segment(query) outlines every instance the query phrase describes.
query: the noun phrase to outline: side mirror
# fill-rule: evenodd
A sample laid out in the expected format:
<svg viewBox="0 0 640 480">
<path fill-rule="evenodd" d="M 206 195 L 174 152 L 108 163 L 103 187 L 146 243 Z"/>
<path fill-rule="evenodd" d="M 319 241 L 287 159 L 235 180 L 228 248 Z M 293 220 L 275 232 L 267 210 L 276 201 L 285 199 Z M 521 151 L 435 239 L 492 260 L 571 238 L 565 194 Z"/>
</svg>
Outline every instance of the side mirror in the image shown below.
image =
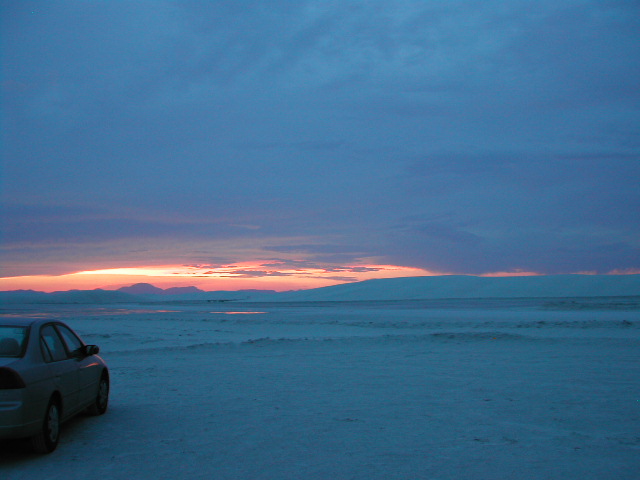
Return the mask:
<svg viewBox="0 0 640 480">
<path fill-rule="evenodd" d="M 86 345 L 84 348 L 84 352 L 85 356 L 89 356 L 98 354 L 100 350 L 98 346 L 96 345 Z"/>
</svg>

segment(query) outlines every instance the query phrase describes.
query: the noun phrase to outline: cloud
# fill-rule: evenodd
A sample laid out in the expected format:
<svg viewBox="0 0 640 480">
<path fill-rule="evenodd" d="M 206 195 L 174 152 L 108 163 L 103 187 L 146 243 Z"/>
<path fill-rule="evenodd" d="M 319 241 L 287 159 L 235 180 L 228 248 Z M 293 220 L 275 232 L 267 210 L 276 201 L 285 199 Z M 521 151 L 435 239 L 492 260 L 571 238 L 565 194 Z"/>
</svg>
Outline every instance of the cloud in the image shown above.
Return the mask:
<svg viewBox="0 0 640 480">
<path fill-rule="evenodd" d="M 240 262 L 249 259 L 267 264 L 275 256 L 328 269 L 379 263 L 414 266 L 448 272 L 611 270 L 639 267 L 637 213 L 640 209 L 640 134 L 637 119 L 640 43 L 640 16 L 635 2 L 507 1 L 283 2 L 150 2 L 73 4 L 41 2 L 3 6 L 2 143 L 3 262 L 12 272 L 65 271 L 74 264 L 109 265 L 139 261 L 183 264 Z"/>
<path fill-rule="evenodd" d="M 234 270 L 231 272 L 234 277 L 248 278 L 263 277 L 283 277 L 296 275 L 294 273 L 273 271 L 255 270 Z"/>
</svg>

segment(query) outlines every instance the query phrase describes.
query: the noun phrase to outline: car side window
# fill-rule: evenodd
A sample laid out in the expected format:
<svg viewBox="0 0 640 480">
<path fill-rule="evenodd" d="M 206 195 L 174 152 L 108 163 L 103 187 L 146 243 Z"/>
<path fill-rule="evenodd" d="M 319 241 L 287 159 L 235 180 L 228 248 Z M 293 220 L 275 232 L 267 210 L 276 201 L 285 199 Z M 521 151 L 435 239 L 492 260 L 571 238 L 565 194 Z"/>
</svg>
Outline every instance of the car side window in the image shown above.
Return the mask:
<svg viewBox="0 0 640 480">
<path fill-rule="evenodd" d="M 79 338 L 73 333 L 70 329 L 63 325 L 56 325 L 56 327 L 60 333 L 68 349 L 72 354 L 80 351 L 83 345 Z"/>
<path fill-rule="evenodd" d="M 41 329 L 41 339 L 48 352 L 48 357 L 45 353 L 45 359 L 50 358 L 50 361 L 60 361 L 68 358 L 66 350 L 62 340 L 52 325 L 47 325 Z"/>
<path fill-rule="evenodd" d="M 48 363 L 53 361 L 51 354 L 45 342 L 43 337 L 41 337 L 40 340 L 40 345 L 44 360 Z"/>
</svg>

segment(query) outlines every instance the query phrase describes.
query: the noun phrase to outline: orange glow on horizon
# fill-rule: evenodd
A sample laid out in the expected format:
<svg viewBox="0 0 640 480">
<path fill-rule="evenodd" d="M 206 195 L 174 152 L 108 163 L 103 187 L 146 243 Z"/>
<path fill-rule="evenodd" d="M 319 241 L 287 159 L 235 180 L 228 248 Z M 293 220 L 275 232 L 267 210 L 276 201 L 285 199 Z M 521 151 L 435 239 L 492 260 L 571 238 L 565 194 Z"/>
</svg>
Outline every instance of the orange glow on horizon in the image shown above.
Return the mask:
<svg viewBox="0 0 640 480">
<path fill-rule="evenodd" d="M 370 265 L 319 267 L 304 267 L 294 268 L 288 267 L 284 264 L 268 264 L 253 262 L 240 262 L 229 265 L 216 266 L 206 265 L 176 265 L 129 267 L 74 272 L 73 275 L 121 275 L 180 278 L 219 278 L 229 279 L 275 277 L 287 277 L 304 278 L 309 277 L 330 279 L 336 276 L 380 278 L 379 272 L 384 272 L 386 277 L 421 275 L 437 275 L 426 270 L 410 267 L 387 265 Z"/>
<path fill-rule="evenodd" d="M 182 287 L 193 286 L 205 291 L 213 291 L 222 290 L 229 291 L 255 289 L 280 291 L 309 289 L 374 279 L 420 276 L 450 275 L 450 273 L 435 272 L 413 267 L 369 264 L 352 266 L 300 267 L 283 263 L 240 262 L 230 265 L 173 265 L 128 267 L 80 271 L 61 275 L 41 275 L 6 277 L 0 277 L 0 291 L 23 290 L 33 290 L 47 292 L 70 290 L 87 290 L 98 289 L 113 290 L 138 283 L 148 283 L 160 288 Z M 544 273 L 514 270 L 491 272 L 476 275 L 482 277 L 540 276 Z M 627 269 L 607 272 L 611 275 L 638 274 L 640 271 Z M 576 274 L 595 274 L 595 272 L 576 272 Z"/>
<path fill-rule="evenodd" d="M 194 286 L 206 291 L 255 289 L 280 291 L 308 289 L 378 278 L 439 275 L 426 270 L 410 267 L 387 265 L 369 265 L 298 268 L 277 263 L 269 264 L 257 262 L 242 262 L 231 265 L 174 265 L 129 267 L 81 271 L 57 276 L 42 275 L 0 278 L 0 291 L 28 289 L 48 292 L 77 289 L 88 290 L 100 288 L 109 290 L 138 283 L 149 283 L 161 288 Z"/>
<path fill-rule="evenodd" d="M 516 271 L 508 272 L 510 271 L 503 271 L 499 272 L 495 272 L 485 273 L 477 276 L 484 277 L 507 277 L 528 276 L 539 276 L 544 274 L 534 272 Z"/>
</svg>

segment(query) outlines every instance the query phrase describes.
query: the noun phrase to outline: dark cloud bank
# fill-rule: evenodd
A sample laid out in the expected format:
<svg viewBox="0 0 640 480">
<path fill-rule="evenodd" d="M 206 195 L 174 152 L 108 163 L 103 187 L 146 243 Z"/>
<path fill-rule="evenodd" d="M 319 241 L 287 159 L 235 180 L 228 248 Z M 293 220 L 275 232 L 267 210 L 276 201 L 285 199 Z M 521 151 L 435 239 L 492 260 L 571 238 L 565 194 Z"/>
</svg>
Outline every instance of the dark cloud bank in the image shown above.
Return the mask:
<svg viewBox="0 0 640 480">
<path fill-rule="evenodd" d="M 640 121 L 640 5 L 625 1 L 241 2 L 160 1 L 110 2 L 2 2 L 2 262 L 8 275 L 63 272 L 78 264 L 86 267 L 150 262 L 183 263 L 247 260 L 254 254 L 344 265 L 363 263 L 365 259 L 455 273 L 521 270 L 550 273 L 640 268 Z M 252 248 L 227 250 L 225 246 L 241 244 Z"/>
</svg>

